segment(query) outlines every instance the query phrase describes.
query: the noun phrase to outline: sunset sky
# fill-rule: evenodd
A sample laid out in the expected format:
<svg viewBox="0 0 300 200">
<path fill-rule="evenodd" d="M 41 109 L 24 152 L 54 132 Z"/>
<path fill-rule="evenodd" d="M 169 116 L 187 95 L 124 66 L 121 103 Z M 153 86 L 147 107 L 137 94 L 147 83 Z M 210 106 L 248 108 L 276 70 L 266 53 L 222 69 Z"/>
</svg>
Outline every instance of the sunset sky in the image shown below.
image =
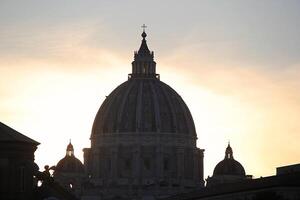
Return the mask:
<svg viewBox="0 0 300 200">
<path fill-rule="evenodd" d="M 91 146 L 89 139 L 94 117 L 105 97 L 116 87 L 127 79 L 127 74 L 131 72 L 131 65 L 134 50 L 138 50 L 141 40 L 141 25 L 145 23 L 149 48 L 154 51 L 157 69 L 162 81 L 168 84 L 180 94 L 188 106 L 194 118 L 198 137 L 198 147 L 205 149 L 205 177 L 212 174 L 214 166 L 224 158 L 225 149 L 229 140 L 233 149 L 235 159 L 242 163 L 247 173 L 257 177 L 275 174 L 275 168 L 279 166 L 300 163 L 300 0 L 203 0 L 187 1 L 155 0 L 151 1 L 103 0 L 29 0 L 25 1 L 7 0 L 0 0 L 0 121 L 41 143 L 35 153 L 37 164 L 42 168 L 45 164 L 54 165 L 65 155 L 65 150 L 70 138 L 75 148 L 75 155 L 82 160 L 82 148 Z"/>
</svg>

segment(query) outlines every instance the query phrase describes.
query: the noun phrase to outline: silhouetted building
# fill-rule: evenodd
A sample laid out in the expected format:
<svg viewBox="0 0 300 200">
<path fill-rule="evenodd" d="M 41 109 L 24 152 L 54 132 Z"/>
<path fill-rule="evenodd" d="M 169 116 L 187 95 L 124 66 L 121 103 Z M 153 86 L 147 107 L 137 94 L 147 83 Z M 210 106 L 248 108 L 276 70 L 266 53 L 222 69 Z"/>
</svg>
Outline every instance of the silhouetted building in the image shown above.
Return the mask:
<svg viewBox="0 0 300 200">
<path fill-rule="evenodd" d="M 293 165 L 278 167 L 276 170 L 277 175 L 292 174 L 296 173 L 300 173 L 300 164 L 295 164 Z"/>
<path fill-rule="evenodd" d="M 145 39 L 147 35 L 143 32 L 141 45 L 138 51 L 134 53 L 134 60 L 132 64 L 132 73 L 128 75 L 128 80 L 119 86 L 105 99 L 98 112 L 94 121 L 91 136 L 91 148 L 84 149 L 84 162 L 90 182 L 94 186 L 85 190 L 87 196 L 101 196 L 105 198 L 135 198 L 140 197 L 151 198 L 184 192 L 204 186 L 203 175 L 203 150 L 196 147 L 197 136 L 192 116 L 187 106 L 175 90 L 160 80 L 160 76 L 156 72 L 156 63 L 154 59 L 154 53 L 149 50 Z"/>
<path fill-rule="evenodd" d="M 57 192 L 63 195 L 62 188 L 72 192 L 83 200 L 116 199 L 140 199 L 190 200 L 194 199 L 217 200 L 274 200 L 278 199 L 295 200 L 300 200 L 300 169 L 299 165 L 281 167 L 277 169 L 277 175 L 264 178 L 252 179 L 252 176 L 246 175 L 244 167 L 233 157 L 233 151 L 229 144 L 226 149 L 224 159 L 216 165 L 212 177 L 208 177 L 206 187 L 204 187 L 203 172 L 203 150 L 196 147 L 197 136 L 192 116 L 187 106 L 179 94 L 166 84 L 160 81 L 160 76 L 156 72 L 156 63 L 154 59 L 154 53 L 149 50 L 146 41 L 146 34 L 143 30 L 142 37 L 142 43 L 138 51 L 134 53 L 134 60 L 132 64 L 132 73 L 128 75 L 128 80 L 117 87 L 103 102 L 95 118 L 91 135 L 91 148 L 84 148 L 84 166 L 74 155 L 74 150 L 71 142 L 67 147 L 66 156 L 57 164 L 54 174 L 54 182 L 50 177 L 45 183 Z M 60 186 L 54 184 L 60 182 Z"/>
<path fill-rule="evenodd" d="M 56 181 L 62 186 L 69 191 L 73 193 L 77 196 L 81 195 L 82 184 L 85 176 L 85 171 L 84 166 L 79 159 L 76 158 L 74 154 L 74 150 L 71 140 L 67 147 L 65 157 L 58 162 L 55 168 L 53 176 L 54 176 L 55 181 Z"/>
<path fill-rule="evenodd" d="M 300 164 L 296 165 L 276 168 L 278 173 L 275 176 L 263 177 L 255 179 L 251 179 L 237 180 L 236 182 L 226 183 L 221 184 L 196 190 L 195 191 L 166 198 L 162 198 L 161 200 L 300 200 L 300 173 L 299 168 Z M 279 172 L 283 168 L 290 168 L 287 173 L 283 173 Z"/>
<path fill-rule="evenodd" d="M 0 122 L 0 200 L 42 200 L 46 199 L 59 200 L 76 200 L 77 198 L 53 180 L 49 172 L 50 168 L 46 166 L 44 172 L 39 172 L 39 167 L 34 162 L 34 153 L 36 150 L 39 143 L 33 140 Z M 41 185 L 38 186 L 38 181 L 41 181 Z"/>
<path fill-rule="evenodd" d="M 244 168 L 239 162 L 234 159 L 233 155 L 233 151 L 229 143 L 228 145 L 225 152 L 225 158 L 216 165 L 213 172 L 213 176 L 207 178 L 207 187 L 210 187 L 226 183 L 232 183 L 251 178 L 251 176 L 246 176 L 246 174 Z"/>
<path fill-rule="evenodd" d="M 29 138 L 4 124 L 0 122 L 0 199 L 7 200 L 26 200 L 33 199 L 33 195 L 34 183 L 33 177 L 35 172 L 38 171 L 38 166 L 34 162 L 34 153 L 39 143 Z"/>
</svg>

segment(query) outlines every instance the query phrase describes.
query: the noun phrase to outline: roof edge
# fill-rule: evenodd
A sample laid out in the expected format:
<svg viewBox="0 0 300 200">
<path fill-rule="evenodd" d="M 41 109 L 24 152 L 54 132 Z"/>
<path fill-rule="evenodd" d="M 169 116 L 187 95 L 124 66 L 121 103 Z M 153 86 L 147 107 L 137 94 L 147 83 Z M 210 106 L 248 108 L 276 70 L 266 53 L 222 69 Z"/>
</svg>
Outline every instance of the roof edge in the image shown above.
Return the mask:
<svg viewBox="0 0 300 200">
<path fill-rule="evenodd" d="M 5 124 L 1 122 L 0 123 L 0 131 L 3 135 L 0 138 L 0 143 L 1 141 L 8 142 L 19 142 L 30 143 L 36 145 L 36 146 L 40 144 L 40 143 L 32 139 L 27 136 L 22 134 L 14 129 Z"/>
</svg>

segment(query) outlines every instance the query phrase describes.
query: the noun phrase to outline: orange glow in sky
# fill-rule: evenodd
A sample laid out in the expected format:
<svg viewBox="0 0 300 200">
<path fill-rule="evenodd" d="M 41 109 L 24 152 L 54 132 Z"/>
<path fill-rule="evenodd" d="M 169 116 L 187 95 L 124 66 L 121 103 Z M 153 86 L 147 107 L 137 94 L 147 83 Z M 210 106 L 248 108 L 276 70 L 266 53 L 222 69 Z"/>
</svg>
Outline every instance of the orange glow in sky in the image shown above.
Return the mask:
<svg viewBox="0 0 300 200">
<path fill-rule="evenodd" d="M 153 5 L 148 5 L 149 10 L 157 9 L 157 16 L 152 16 L 151 11 L 143 11 L 144 20 L 132 15 L 132 10 L 145 7 L 141 2 L 123 4 L 89 2 L 85 5 L 75 0 L 71 7 L 59 5 L 59 1 L 47 2 L 47 9 L 30 1 L 23 7 L 13 7 L 20 4 L 13 1 L 2 1 L 0 5 L 0 24 L 3 29 L 0 34 L 0 121 L 41 143 L 36 152 L 36 162 L 42 168 L 45 164 L 54 165 L 64 156 L 70 138 L 75 148 L 75 155 L 82 160 L 82 149 L 90 146 L 89 139 L 94 118 L 105 97 L 115 88 L 127 79 L 127 74 L 131 73 L 131 62 L 133 58 L 133 51 L 138 49 L 141 39 L 139 25 L 148 22 L 148 44 L 150 49 L 154 51 L 157 64 L 157 71 L 161 76 L 161 80 L 169 85 L 179 93 L 185 101 L 193 116 L 198 136 L 198 147 L 205 149 L 205 177 L 212 174 L 214 166 L 224 158 L 225 148 L 230 140 L 235 159 L 242 163 L 247 173 L 257 177 L 275 174 L 276 167 L 300 162 L 299 142 L 300 138 L 300 41 L 299 37 L 300 31 L 298 3 L 283 6 L 269 1 L 267 5 L 245 1 L 247 5 L 239 3 L 217 4 L 204 1 L 200 3 L 190 2 L 186 5 L 185 16 L 179 15 L 182 8 L 182 4 L 172 2 L 175 10 L 166 12 L 169 3 L 153 1 Z M 277 24 L 270 23 L 277 19 Z M 169 23 L 174 26 L 164 26 Z"/>
</svg>

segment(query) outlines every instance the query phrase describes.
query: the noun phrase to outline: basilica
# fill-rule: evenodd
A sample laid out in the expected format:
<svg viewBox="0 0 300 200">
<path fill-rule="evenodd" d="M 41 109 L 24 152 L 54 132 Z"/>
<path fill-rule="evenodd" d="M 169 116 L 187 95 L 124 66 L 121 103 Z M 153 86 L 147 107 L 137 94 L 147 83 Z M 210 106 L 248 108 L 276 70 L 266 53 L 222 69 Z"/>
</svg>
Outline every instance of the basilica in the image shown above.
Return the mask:
<svg viewBox="0 0 300 200">
<path fill-rule="evenodd" d="M 142 36 L 141 46 L 138 51 L 134 52 L 134 59 L 132 63 L 132 71 L 128 76 L 128 80 L 117 87 L 106 98 L 100 107 L 94 121 L 90 138 L 92 147 L 84 149 L 84 165 L 75 157 L 72 143 L 68 145 L 66 155 L 57 165 L 54 175 L 55 179 L 67 188 L 72 187 L 72 191 L 83 200 L 96 199 L 187 199 L 255 199 L 256 194 L 263 191 L 267 193 L 277 192 L 276 187 L 288 188 L 282 191 L 283 195 L 295 198 L 300 196 L 300 186 L 298 181 L 293 187 L 287 187 L 286 182 L 286 175 L 291 176 L 289 171 L 298 172 L 291 177 L 299 177 L 299 165 L 288 167 L 288 173 L 283 173 L 284 176 L 277 176 L 266 179 L 253 179 L 251 175 L 247 175 L 242 164 L 235 160 L 232 147 L 228 144 L 225 153 L 224 159 L 217 164 L 212 175 L 205 180 L 203 176 L 203 164 L 204 150 L 196 146 L 197 135 L 192 116 L 186 104 L 179 94 L 168 85 L 160 80 L 160 76 L 156 71 L 156 65 L 153 52 L 149 50 L 146 40 L 147 35 L 144 29 Z M 274 187 L 274 180 L 278 185 Z M 252 191 L 248 192 L 250 187 Z"/>
<path fill-rule="evenodd" d="M 190 200 L 194 199 L 217 200 L 237 199 L 246 200 L 275 199 L 300 200 L 300 164 L 289 166 L 279 167 L 275 176 L 256 179 L 246 173 L 243 165 L 234 158 L 234 152 L 232 146 L 228 143 L 225 152 L 224 159 L 217 164 L 212 175 L 205 179 L 203 169 L 204 149 L 196 147 L 197 135 L 193 119 L 188 107 L 178 93 L 168 85 L 160 80 L 160 76 L 156 71 L 156 64 L 153 51 L 149 50 L 146 39 L 147 35 L 143 29 L 141 45 L 138 51 L 134 52 L 134 59 L 132 63 L 132 71 L 128 76 L 128 80 L 117 87 L 108 95 L 100 107 L 95 117 L 90 137 L 91 146 L 83 149 L 84 157 L 83 163 L 75 156 L 75 148 L 70 141 L 66 148 L 66 155 L 53 167 L 46 166 L 42 173 L 34 162 L 34 152 L 39 144 L 0 122 L 0 150 L 0 169 L 1 176 L 0 199 L 28 199 L 39 200 L 43 199 L 90 200 L 110 200 L 114 199 L 133 200 Z M 10 181 L 9 176 L 15 177 Z"/>
<path fill-rule="evenodd" d="M 182 192 L 186 192 L 196 188 L 204 187 L 203 172 L 203 154 L 204 150 L 196 147 L 197 136 L 192 116 L 186 104 L 179 94 L 168 85 L 160 80 L 160 76 L 156 71 L 156 65 L 153 52 L 149 50 L 146 40 L 147 34 L 143 30 L 141 46 L 138 51 L 134 52 L 134 60 L 132 64 L 132 72 L 128 76 L 128 80 L 117 87 L 103 102 L 95 118 L 91 135 L 91 148 L 84 148 L 84 164 L 85 172 L 88 178 L 87 183 L 88 187 L 82 186 L 77 193 L 88 196 L 101 196 L 109 198 L 118 197 L 122 198 L 145 197 L 149 198 L 172 195 Z M 81 169 L 83 168 L 72 154 L 67 152 L 66 157 L 59 162 L 53 177 L 67 185 L 79 186 L 78 178 L 82 173 Z M 68 171 L 64 168 L 72 161 L 75 167 Z M 77 178 L 65 175 L 75 171 L 79 174 Z M 70 179 L 70 184 L 65 182 Z"/>
</svg>

